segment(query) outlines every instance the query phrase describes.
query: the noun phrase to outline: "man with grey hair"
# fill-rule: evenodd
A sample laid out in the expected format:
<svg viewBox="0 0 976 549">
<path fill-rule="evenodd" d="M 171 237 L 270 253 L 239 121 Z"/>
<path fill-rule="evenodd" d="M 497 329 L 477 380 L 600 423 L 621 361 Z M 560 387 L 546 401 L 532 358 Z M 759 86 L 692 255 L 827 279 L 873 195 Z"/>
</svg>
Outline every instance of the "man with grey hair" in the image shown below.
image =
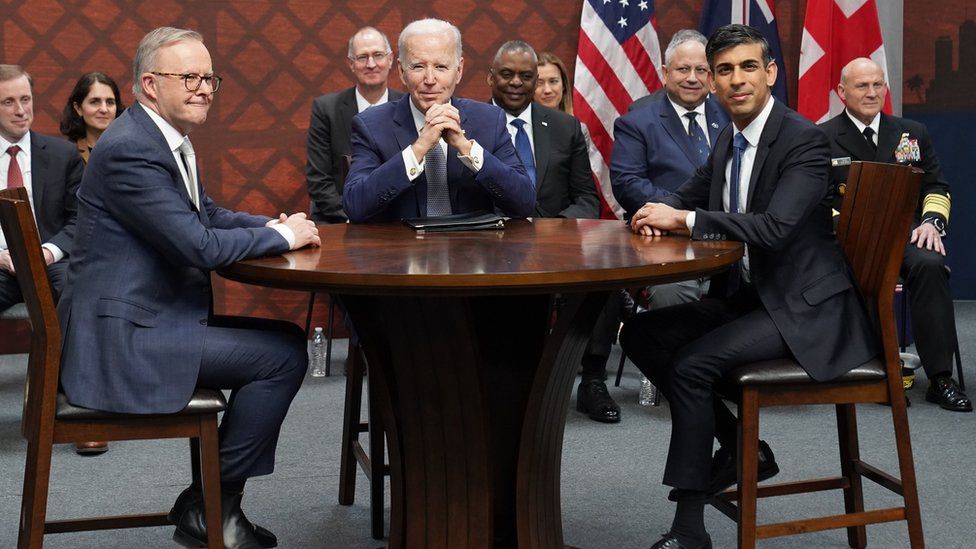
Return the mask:
<svg viewBox="0 0 976 549">
<path fill-rule="evenodd" d="M 302 213 L 272 218 L 219 208 L 207 195 L 188 133 L 204 123 L 221 80 L 213 71 L 211 57 L 198 32 L 166 27 L 149 32 L 140 42 L 134 62 L 137 101 L 106 130 L 92 154 L 78 193 L 78 230 L 69 262 L 66 289 L 58 308 L 64 336 L 61 380 L 68 402 L 79 407 L 130 414 L 166 414 L 183 410 L 197 387 L 232 391 L 220 428 L 220 457 L 224 546 L 230 548 L 273 547 L 277 542 L 272 533 L 250 524 L 239 507 L 247 478 L 272 473 L 280 426 L 308 368 L 304 331 L 288 322 L 213 315 L 210 272 L 239 260 L 274 254 L 320 243 L 314 224 Z M 175 540 L 186 547 L 204 546 L 206 538 L 201 488 L 196 482 L 177 498 L 169 517 L 176 525 Z"/>
<path fill-rule="evenodd" d="M 32 198 L 32 206 L 40 237 L 49 277 L 56 295 L 62 291 L 67 263 L 63 259 L 69 255 L 74 234 L 77 208 L 75 194 L 82 178 L 83 164 L 76 148 L 61 139 L 46 136 L 32 130 L 33 116 L 33 90 L 31 76 L 19 66 L 0 64 L 0 188 L 25 187 Z M 0 232 L 0 312 L 22 302 L 23 298 L 5 238 Z"/>
<path fill-rule="evenodd" d="M 511 143 L 504 112 L 492 105 L 454 97 L 453 93 L 462 76 L 463 66 L 461 35 L 456 27 L 443 20 L 424 19 L 407 24 L 399 38 L 399 74 L 409 94 L 399 100 L 367 110 L 354 117 L 352 139 L 353 163 L 343 191 L 343 205 L 350 220 L 354 222 L 384 221 L 423 216 L 434 216 L 496 210 L 504 215 L 520 217 L 532 215 L 536 203 L 535 188 Z"/>
<path fill-rule="evenodd" d="M 368 108 L 399 99 L 404 93 L 388 88 L 388 77 L 393 61 L 389 40 L 385 34 L 371 26 L 360 29 L 350 38 L 348 46 L 348 65 L 356 84 L 349 89 L 317 97 L 313 102 L 307 141 L 306 183 L 312 203 L 311 218 L 316 221 L 331 223 L 345 222 L 348 218 L 342 208 L 341 198 L 344 182 L 344 157 L 351 154 L 350 137 L 353 117 Z"/>
</svg>

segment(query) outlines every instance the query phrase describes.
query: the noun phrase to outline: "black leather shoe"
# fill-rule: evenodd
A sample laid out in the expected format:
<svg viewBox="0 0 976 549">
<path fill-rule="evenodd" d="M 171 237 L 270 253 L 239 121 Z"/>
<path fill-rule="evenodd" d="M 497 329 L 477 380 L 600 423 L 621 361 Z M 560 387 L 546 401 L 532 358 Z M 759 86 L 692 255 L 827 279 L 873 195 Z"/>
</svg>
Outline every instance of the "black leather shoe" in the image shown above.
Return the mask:
<svg viewBox="0 0 976 549">
<path fill-rule="evenodd" d="M 606 423 L 616 423 L 620 421 L 620 408 L 609 394 L 606 384 L 600 380 L 581 381 L 578 387 L 576 405 L 577 411 L 585 413 L 593 420 Z"/>
<path fill-rule="evenodd" d="M 967 396 L 959 387 L 955 380 L 949 376 L 940 376 L 931 380 L 928 388 L 926 392 L 926 400 L 938 404 L 944 409 L 952 411 L 965 412 L 973 412 L 972 402 Z"/>
<path fill-rule="evenodd" d="M 720 447 L 713 456 L 711 468 L 711 478 L 708 493 L 716 494 L 737 483 L 737 459 L 734 453 L 724 447 Z M 771 449 L 765 441 L 759 440 L 759 448 L 758 481 L 764 481 L 778 474 L 779 469 Z"/>
<path fill-rule="evenodd" d="M 675 536 L 670 533 L 663 535 L 662 539 L 652 545 L 650 549 L 712 549 L 712 545 L 710 537 L 706 534 L 706 539 L 704 543 L 696 546 L 690 547 L 682 544 Z"/>
<path fill-rule="evenodd" d="M 223 519 L 223 528 L 224 544 L 226 548 L 236 547 L 243 549 L 260 548 L 264 549 L 277 547 L 278 543 L 276 536 L 268 530 L 249 521 L 244 514 L 240 506 L 242 493 L 233 494 L 221 493 L 221 508 Z M 168 516 L 169 521 L 177 527 L 173 539 L 185 547 L 206 547 L 206 527 L 202 493 L 188 488 L 178 496 Z"/>
</svg>

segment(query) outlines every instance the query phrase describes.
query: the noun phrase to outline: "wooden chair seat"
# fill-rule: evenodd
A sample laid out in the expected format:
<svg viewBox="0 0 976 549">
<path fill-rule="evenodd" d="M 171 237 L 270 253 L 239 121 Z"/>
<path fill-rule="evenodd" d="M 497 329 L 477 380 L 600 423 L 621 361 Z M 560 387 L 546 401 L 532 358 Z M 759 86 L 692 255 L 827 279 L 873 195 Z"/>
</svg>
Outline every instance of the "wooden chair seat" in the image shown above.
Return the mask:
<svg viewBox="0 0 976 549">
<path fill-rule="evenodd" d="M 69 403 L 64 393 L 58 392 L 55 416 L 59 421 L 89 421 L 108 420 L 128 418 L 139 418 L 185 416 L 208 414 L 214 414 L 224 411 L 227 405 L 224 395 L 220 390 L 197 388 L 186 407 L 182 410 L 174 414 L 134 415 L 108 412 L 75 406 Z"/>
<path fill-rule="evenodd" d="M 816 384 L 821 387 L 825 382 L 818 382 L 812 379 L 795 360 L 784 358 L 748 364 L 737 368 L 724 378 L 725 382 L 739 386 L 750 385 L 773 385 Z M 875 358 L 837 378 L 826 383 L 833 385 L 849 383 L 883 381 L 886 376 L 884 360 Z"/>
</svg>

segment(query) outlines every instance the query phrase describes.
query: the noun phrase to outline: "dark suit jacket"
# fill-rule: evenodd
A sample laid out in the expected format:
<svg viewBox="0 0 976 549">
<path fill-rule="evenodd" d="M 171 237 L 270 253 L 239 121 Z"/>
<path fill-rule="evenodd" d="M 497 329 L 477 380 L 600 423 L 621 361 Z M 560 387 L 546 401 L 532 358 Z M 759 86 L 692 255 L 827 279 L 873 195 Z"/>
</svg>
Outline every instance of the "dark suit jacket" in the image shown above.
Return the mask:
<svg viewBox="0 0 976 549">
<path fill-rule="evenodd" d="M 354 117 L 352 140 L 353 161 L 343 194 L 344 209 L 352 222 L 379 222 L 426 215 L 426 173 L 422 174 L 411 182 L 408 178 L 401 152 L 416 140 L 418 135 L 410 107 L 410 95 L 405 95 L 398 101 L 371 108 Z M 468 139 L 476 140 L 485 151 L 483 165 L 477 173 L 465 167 L 457 157 L 457 151 L 449 146 L 447 152 L 447 175 L 453 213 L 498 209 L 504 215 L 515 217 L 532 216 L 535 205 L 535 190 L 515 152 L 506 124 L 504 112 L 494 105 L 454 97 L 451 102 L 460 112 L 462 126 Z"/>
<path fill-rule="evenodd" d="M 671 102 L 663 98 L 617 119 L 614 126 L 614 143 L 611 155 L 610 170 L 611 183 L 615 198 L 627 213 L 627 219 L 631 218 L 639 208 L 649 201 L 657 201 L 670 194 L 689 178 L 699 164 L 692 142 Z M 705 120 L 699 122 L 708 133 L 710 143 L 714 146 L 721 130 L 728 125 L 729 118 L 716 102 L 710 97 L 705 100 Z"/>
<path fill-rule="evenodd" d="M 347 217 L 342 209 L 341 195 L 344 183 L 340 173 L 344 155 L 351 155 L 350 138 L 353 118 L 358 112 L 354 87 L 343 91 L 319 96 L 313 102 L 307 140 L 307 152 L 306 183 L 312 203 L 311 218 L 316 221 L 335 223 L 345 222 Z M 389 89 L 389 101 L 394 101 L 402 96 L 403 92 Z"/>
<path fill-rule="evenodd" d="M 666 91 L 662 88 L 646 96 L 639 98 L 631 103 L 631 104 L 628 108 L 628 112 L 630 112 L 647 107 L 666 98 Z"/>
<path fill-rule="evenodd" d="M 62 139 L 46 136 L 31 130 L 30 134 L 31 148 L 31 178 L 33 207 L 41 242 L 53 244 L 62 250 L 66 256 L 70 255 L 74 238 L 77 210 L 77 200 L 75 196 L 82 179 L 84 165 L 75 145 Z"/>
<path fill-rule="evenodd" d="M 696 210 L 696 219 L 692 234 L 693 239 L 744 241 L 748 246 L 751 281 L 763 305 L 798 362 L 814 379 L 823 380 L 834 378 L 865 362 L 878 352 L 875 334 L 853 283 L 847 263 L 833 234 L 828 196 L 829 172 L 829 144 L 822 130 L 777 101 L 763 129 L 751 174 L 746 213 L 725 213 L 722 201 L 726 164 L 730 156 L 733 128 L 730 124 L 720 135 L 706 164 L 699 168 L 691 179 L 662 202 L 677 208 Z"/>
<path fill-rule="evenodd" d="M 586 141 L 579 120 L 573 116 L 532 102 L 532 115 L 533 142 L 536 168 L 536 187 L 537 201 L 534 215 L 540 217 L 588 218 L 599 218 L 600 202 L 591 172 Z"/>
<path fill-rule="evenodd" d="M 925 212 L 923 217 L 923 205 L 928 195 L 939 195 L 948 197 L 949 185 L 944 176 L 927 129 L 922 123 L 881 113 L 879 125 L 877 153 L 873 151 L 845 111 L 821 125 L 830 140 L 832 158 L 849 158 L 853 161 L 872 161 L 890 163 L 896 163 L 894 152 L 904 133 L 908 134 L 910 139 L 917 139 L 920 150 L 920 161 L 909 163 L 926 171 L 923 178 L 918 207 L 916 211 L 916 223 L 923 218 L 938 217 L 946 224 L 948 220 L 941 213 Z M 836 189 L 839 184 L 846 182 L 849 166 L 839 166 L 831 169 L 832 181 Z M 834 208 L 839 211 L 842 196 L 838 193 Z"/>
<path fill-rule="evenodd" d="M 230 211 L 216 206 L 199 185 L 201 211 L 193 207 L 175 160 L 163 136 L 141 105 L 137 103 L 112 123 L 94 148 L 78 194 L 79 208 L 75 244 L 68 268 L 68 281 L 58 309 L 64 336 L 61 381 L 70 403 L 84 407 L 125 413 L 169 413 L 179 411 L 188 401 L 197 382 L 207 324 L 212 306 L 210 270 L 247 258 L 287 252 L 288 242 L 276 230 L 263 226 L 271 218 Z"/>
</svg>

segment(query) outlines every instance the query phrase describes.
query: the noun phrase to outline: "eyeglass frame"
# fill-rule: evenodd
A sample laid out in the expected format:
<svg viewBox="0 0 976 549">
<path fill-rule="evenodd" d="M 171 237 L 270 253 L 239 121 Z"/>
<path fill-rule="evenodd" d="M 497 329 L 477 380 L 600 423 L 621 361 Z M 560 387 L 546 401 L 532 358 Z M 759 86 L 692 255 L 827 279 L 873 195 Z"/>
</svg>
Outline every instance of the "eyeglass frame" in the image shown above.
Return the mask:
<svg viewBox="0 0 976 549">
<path fill-rule="evenodd" d="M 202 87 L 204 81 L 206 81 L 214 94 L 219 88 L 223 78 L 216 75 L 202 75 L 194 73 L 174 73 L 149 71 L 150 74 L 159 76 L 178 77 L 184 81 L 184 86 L 187 91 L 195 93 Z M 198 85 L 192 89 L 189 84 L 189 78 L 194 78 L 199 79 Z"/>
<path fill-rule="evenodd" d="M 362 65 L 368 65 L 369 60 L 372 59 L 376 65 L 384 58 L 393 54 L 392 50 L 384 52 L 375 52 L 368 54 L 362 54 L 358 56 L 348 56 L 348 59 L 353 62 Z"/>
</svg>

